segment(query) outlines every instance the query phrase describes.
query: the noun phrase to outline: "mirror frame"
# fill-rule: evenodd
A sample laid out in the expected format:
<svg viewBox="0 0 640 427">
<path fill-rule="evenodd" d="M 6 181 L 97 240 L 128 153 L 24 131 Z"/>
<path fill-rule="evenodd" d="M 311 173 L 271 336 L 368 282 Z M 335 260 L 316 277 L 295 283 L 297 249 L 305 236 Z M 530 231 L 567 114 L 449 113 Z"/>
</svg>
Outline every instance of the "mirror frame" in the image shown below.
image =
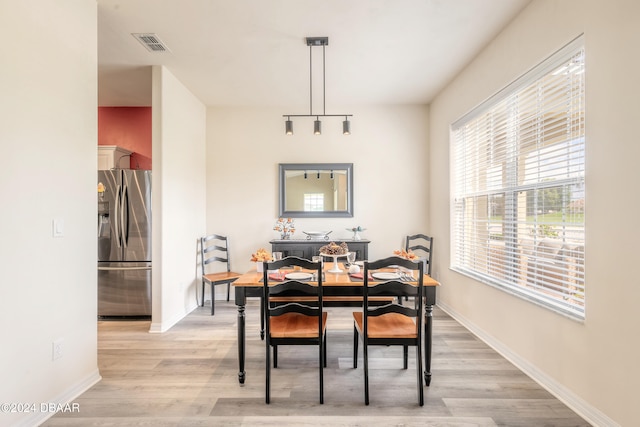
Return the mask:
<svg viewBox="0 0 640 427">
<path fill-rule="evenodd" d="M 353 163 L 281 163 L 279 166 L 279 217 L 306 218 L 325 218 L 348 217 L 353 217 L 354 208 L 353 177 Z M 286 186 L 285 179 L 286 171 L 292 170 L 346 170 L 347 182 L 347 210 L 337 211 L 310 212 L 304 211 L 296 211 L 286 210 Z"/>
</svg>

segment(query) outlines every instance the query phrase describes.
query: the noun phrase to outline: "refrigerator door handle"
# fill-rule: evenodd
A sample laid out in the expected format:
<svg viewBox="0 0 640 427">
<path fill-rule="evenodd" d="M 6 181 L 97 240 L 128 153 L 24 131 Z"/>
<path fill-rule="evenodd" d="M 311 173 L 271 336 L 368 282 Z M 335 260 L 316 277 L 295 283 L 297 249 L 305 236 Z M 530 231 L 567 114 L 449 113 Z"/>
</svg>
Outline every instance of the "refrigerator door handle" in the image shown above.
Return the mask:
<svg viewBox="0 0 640 427">
<path fill-rule="evenodd" d="M 121 229 L 120 231 L 121 225 L 119 221 L 121 218 L 121 186 L 117 185 L 115 194 L 114 213 L 114 226 L 115 236 L 117 244 L 117 247 L 121 247 L 122 240 L 121 237 Z"/>
<path fill-rule="evenodd" d="M 122 217 L 121 222 L 122 231 L 123 247 L 128 247 L 129 229 L 129 215 L 130 211 L 129 200 L 128 186 L 124 184 L 122 191 L 122 204 L 121 213 Z"/>
<path fill-rule="evenodd" d="M 131 270 L 129 271 L 138 270 L 152 270 L 152 266 L 134 267 L 100 267 L 99 265 L 98 270 L 103 271 L 114 271 Z"/>
</svg>

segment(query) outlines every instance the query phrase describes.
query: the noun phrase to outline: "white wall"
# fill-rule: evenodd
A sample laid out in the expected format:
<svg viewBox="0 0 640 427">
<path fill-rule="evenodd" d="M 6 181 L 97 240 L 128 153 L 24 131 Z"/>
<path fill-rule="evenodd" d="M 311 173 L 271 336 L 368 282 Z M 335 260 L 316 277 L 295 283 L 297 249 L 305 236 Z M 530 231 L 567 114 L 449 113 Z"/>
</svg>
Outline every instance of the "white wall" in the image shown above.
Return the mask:
<svg viewBox="0 0 640 427">
<path fill-rule="evenodd" d="M 323 135 L 313 136 L 313 119 L 294 119 L 294 136 L 285 135 L 283 113 L 288 113 L 287 108 L 209 108 L 207 118 L 207 231 L 228 234 L 231 239 L 233 268 L 242 272 L 250 268 L 249 256 L 261 246 L 270 250 L 269 240 L 279 237 L 273 228 L 278 216 L 278 163 L 338 162 L 354 164 L 355 213 L 353 218 L 320 219 L 298 219 L 295 238 L 306 238 L 302 231 L 331 230 L 333 239 L 350 238 L 353 234 L 344 229 L 359 225 L 366 228 L 361 237 L 371 240 L 369 259 L 389 256 L 403 245 L 403 238 L 407 233 L 428 232 L 428 111 L 426 106 L 388 106 L 384 107 L 335 108 L 353 113 L 351 136 L 342 135 L 342 118 L 326 118 L 323 122 Z"/>
<path fill-rule="evenodd" d="M 70 0 L 63 3 L 55 0 L 0 1 L 0 36 L 5 42 L 0 45 L 0 152 L 3 158 L 0 173 L 0 261 L 1 265 L 0 298 L 0 403 L 37 403 L 36 413 L 0 413 L 0 425 L 36 425 L 52 414 L 40 411 L 40 403 L 58 403 L 70 401 L 100 378 L 97 368 L 96 231 L 97 107 L 97 9 L 95 0 Z M 64 237 L 52 238 L 52 221 L 55 217 L 64 220 Z M 52 341 L 62 339 L 62 358 L 52 361 Z"/>
<path fill-rule="evenodd" d="M 640 231 L 632 222 L 640 208 L 636 185 L 640 180 L 640 148 L 635 127 L 640 111 L 637 100 L 640 93 L 636 70 L 640 67 L 638 54 L 640 5 L 636 0 L 601 1 L 597 0 L 534 0 L 526 10 L 514 21 L 442 92 L 431 106 L 431 229 L 440 244 L 434 260 L 435 271 L 443 285 L 439 293 L 439 303 L 458 318 L 570 404 L 596 425 L 636 425 L 640 415 L 640 408 L 637 403 L 637 385 L 640 381 L 637 304 L 640 298 L 636 268 Z M 587 117 L 586 128 L 587 159 L 586 172 L 586 319 L 584 323 L 573 321 L 449 270 L 449 125 L 458 118 L 582 32 L 585 32 Z"/>
<path fill-rule="evenodd" d="M 153 177 L 153 243 L 152 332 L 166 331 L 196 307 L 197 263 L 197 240 L 205 231 L 205 194 L 206 109 L 202 103 L 177 80 L 169 70 L 161 66 L 153 66 L 153 129 L 152 133 Z"/>
</svg>

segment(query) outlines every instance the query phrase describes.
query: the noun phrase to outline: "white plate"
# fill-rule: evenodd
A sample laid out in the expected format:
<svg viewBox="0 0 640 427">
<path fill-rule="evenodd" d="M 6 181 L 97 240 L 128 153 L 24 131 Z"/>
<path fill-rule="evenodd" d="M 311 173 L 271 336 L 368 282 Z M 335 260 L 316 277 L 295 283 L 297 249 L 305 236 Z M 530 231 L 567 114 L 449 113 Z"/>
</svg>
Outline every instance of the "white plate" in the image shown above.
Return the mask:
<svg viewBox="0 0 640 427">
<path fill-rule="evenodd" d="M 376 279 L 383 280 L 393 280 L 400 279 L 400 275 L 398 273 L 388 272 L 375 272 L 377 273 L 372 273 L 372 277 Z"/>
<path fill-rule="evenodd" d="M 305 280 L 310 279 L 314 276 L 313 275 L 309 273 L 298 272 L 294 272 L 292 273 L 288 273 L 284 276 L 288 279 L 293 280 Z"/>
</svg>

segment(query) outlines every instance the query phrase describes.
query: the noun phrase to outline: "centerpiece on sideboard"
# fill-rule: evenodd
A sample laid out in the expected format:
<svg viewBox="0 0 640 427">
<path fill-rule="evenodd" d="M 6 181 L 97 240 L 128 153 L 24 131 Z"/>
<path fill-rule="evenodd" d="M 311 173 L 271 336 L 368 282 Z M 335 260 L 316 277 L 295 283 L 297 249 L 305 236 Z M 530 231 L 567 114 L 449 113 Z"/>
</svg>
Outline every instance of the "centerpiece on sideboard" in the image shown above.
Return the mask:
<svg viewBox="0 0 640 427">
<path fill-rule="evenodd" d="M 281 239 L 285 240 L 290 239 L 295 232 L 295 220 L 291 218 L 279 218 L 276 222 L 273 229 L 281 233 Z"/>
<path fill-rule="evenodd" d="M 329 240 L 329 234 L 333 231 L 324 232 L 326 231 L 312 231 L 306 232 L 308 231 L 303 231 L 303 233 L 307 235 L 307 240 Z"/>
</svg>

